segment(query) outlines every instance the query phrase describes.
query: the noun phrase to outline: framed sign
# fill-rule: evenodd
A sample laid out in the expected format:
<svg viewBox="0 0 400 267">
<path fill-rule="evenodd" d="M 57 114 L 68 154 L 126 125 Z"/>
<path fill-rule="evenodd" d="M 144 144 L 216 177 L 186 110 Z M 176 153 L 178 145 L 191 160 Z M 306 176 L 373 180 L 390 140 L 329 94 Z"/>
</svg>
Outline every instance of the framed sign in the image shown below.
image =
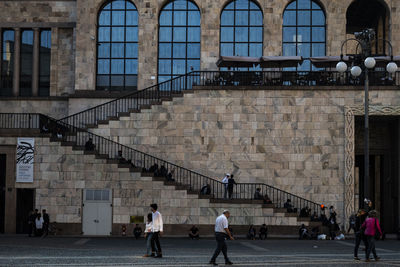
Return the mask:
<svg viewBox="0 0 400 267">
<path fill-rule="evenodd" d="M 33 183 L 34 167 L 34 152 L 35 148 L 34 143 L 34 138 L 18 138 L 17 144 L 16 159 L 16 182 L 21 183 Z"/>
</svg>

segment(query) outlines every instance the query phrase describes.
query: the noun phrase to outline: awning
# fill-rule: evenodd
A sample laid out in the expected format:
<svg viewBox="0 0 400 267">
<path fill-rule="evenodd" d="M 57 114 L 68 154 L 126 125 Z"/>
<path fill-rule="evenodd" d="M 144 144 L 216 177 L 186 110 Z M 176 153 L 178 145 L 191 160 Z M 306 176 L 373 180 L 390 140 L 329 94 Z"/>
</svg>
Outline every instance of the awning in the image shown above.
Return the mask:
<svg viewBox="0 0 400 267">
<path fill-rule="evenodd" d="M 260 64 L 261 59 L 256 57 L 251 57 L 231 56 L 221 56 L 217 62 L 217 64 L 216 62 L 217 67 L 251 67 L 256 66 Z"/>
<path fill-rule="evenodd" d="M 300 56 L 263 56 L 261 59 L 261 65 L 259 65 L 263 68 L 277 68 L 292 67 L 296 67 L 303 62 L 303 58 Z"/>
<path fill-rule="evenodd" d="M 341 61 L 347 62 L 349 61 L 349 57 L 344 55 L 342 60 L 340 56 L 323 56 L 321 57 L 311 57 L 310 60 L 313 65 L 318 68 L 332 68 L 336 67 L 336 64 Z"/>
</svg>

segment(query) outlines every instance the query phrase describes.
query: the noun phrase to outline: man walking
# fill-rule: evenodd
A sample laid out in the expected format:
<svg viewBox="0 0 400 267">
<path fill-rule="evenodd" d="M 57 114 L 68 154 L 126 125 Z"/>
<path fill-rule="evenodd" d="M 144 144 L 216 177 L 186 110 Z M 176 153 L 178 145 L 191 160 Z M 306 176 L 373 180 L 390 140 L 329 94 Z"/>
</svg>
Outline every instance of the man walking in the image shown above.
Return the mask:
<svg viewBox="0 0 400 267">
<path fill-rule="evenodd" d="M 163 232 L 163 222 L 161 213 L 157 211 L 158 208 L 157 204 L 151 204 L 150 207 L 151 207 L 152 215 L 152 223 L 153 221 L 152 228 L 152 233 L 153 233 L 151 241 L 152 248 L 153 249 L 151 250 L 156 252 L 155 258 L 162 258 L 162 252 L 159 239 L 159 236 L 161 236 Z"/>
<path fill-rule="evenodd" d="M 222 215 L 221 215 L 216 219 L 215 230 L 215 234 L 217 243 L 217 247 L 209 263 L 213 265 L 217 265 L 216 260 L 216 259 L 222 250 L 225 259 L 225 263 L 226 265 L 230 265 L 234 264 L 229 260 L 227 253 L 227 246 L 225 242 L 225 239 L 229 236 L 230 240 L 234 240 L 233 235 L 232 237 L 231 233 L 228 228 L 228 218 L 230 217 L 230 213 L 228 210 L 224 210 Z"/>
</svg>

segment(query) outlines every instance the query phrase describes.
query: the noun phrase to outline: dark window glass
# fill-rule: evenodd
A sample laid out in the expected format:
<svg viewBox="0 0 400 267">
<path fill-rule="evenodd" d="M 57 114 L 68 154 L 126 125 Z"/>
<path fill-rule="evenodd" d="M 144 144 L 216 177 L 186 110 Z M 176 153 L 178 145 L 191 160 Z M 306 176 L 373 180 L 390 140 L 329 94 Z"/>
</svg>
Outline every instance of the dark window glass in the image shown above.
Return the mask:
<svg viewBox="0 0 400 267">
<path fill-rule="evenodd" d="M 2 53 L 0 61 L 1 66 L 0 81 L 0 96 L 12 96 L 13 79 L 14 59 L 14 43 L 15 39 L 13 30 L 3 30 L 2 35 Z"/>
<path fill-rule="evenodd" d="M 158 82 L 162 82 L 191 71 L 191 67 L 195 70 L 200 70 L 200 40 L 201 36 L 200 21 L 200 12 L 197 6 L 192 2 L 185 0 L 175 0 L 167 4 L 161 11 L 159 19 L 159 32 L 158 55 Z"/>
<path fill-rule="evenodd" d="M 42 96 L 49 96 L 50 92 L 50 74 L 51 52 L 51 30 L 42 30 L 40 33 L 40 45 L 39 62 L 40 66 L 39 73 L 39 95 Z"/>
<path fill-rule="evenodd" d="M 32 74 L 33 52 L 33 30 L 23 30 L 21 36 L 21 48 L 20 67 L 21 65 L 20 72 L 20 96 L 32 96 Z"/>
<path fill-rule="evenodd" d="M 97 58 L 97 90 L 137 90 L 137 76 L 138 70 L 137 66 L 138 50 L 138 13 L 134 4 L 126 0 L 110 0 L 100 11 L 99 16 Z"/>
<path fill-rule="evenodd" d="M 283 15 L 283 28 L 282 32 L 283 38 L 283 48 L 282 54 L 285 56 L 302 56 L 304 60 L 303 64 L 296 69 L 300 70 L 307 71 L 312 70 L 312 66 L 309 60 L 310 57 L 319 56 L 324 56 L 325 54 L 326 33 L 325 20 L 325 16 L 323 10 L 316 2 L 309 0 L 297 0 L 290 3 L 286 8 Z"/>
<path fill-rule="evenodd" d="M 254 56 L 258 57 L 263 55 L 263 15 L 261 10 L 257 4 L 249 0 L 234 0 L 227 5 L 223 10 L 221 14 L 220 39 L 220 56 Z"/>
</svg>

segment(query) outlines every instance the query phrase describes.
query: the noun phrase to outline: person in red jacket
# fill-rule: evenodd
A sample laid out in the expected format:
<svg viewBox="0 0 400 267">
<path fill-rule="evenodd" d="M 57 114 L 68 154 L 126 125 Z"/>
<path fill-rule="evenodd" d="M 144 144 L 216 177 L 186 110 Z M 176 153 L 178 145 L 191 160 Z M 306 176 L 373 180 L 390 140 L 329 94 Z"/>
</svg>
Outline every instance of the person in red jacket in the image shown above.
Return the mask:
<svg viewBox="0 0 400 267">
<path fill-rule="evenodd" d="M 375 210 L 371 210 L 368 214 L 368 217 L 362 225 L 362 229 L 365 229 L 364 233 L 367 238 L 368 242 L 368 247 L 366 250 L 366 261 L 368 262 L 370 261 L 369 257 L 371 252 L 371 250 L 373 254 L 376 261 L 380 259 L 377 255 L 375 247 L 375 235 L 377 230 L 379 232 L 379 236 L 382 236 L 382 233 L 379 222 L 377 218 L 377 213 Z"/>
</svg>

